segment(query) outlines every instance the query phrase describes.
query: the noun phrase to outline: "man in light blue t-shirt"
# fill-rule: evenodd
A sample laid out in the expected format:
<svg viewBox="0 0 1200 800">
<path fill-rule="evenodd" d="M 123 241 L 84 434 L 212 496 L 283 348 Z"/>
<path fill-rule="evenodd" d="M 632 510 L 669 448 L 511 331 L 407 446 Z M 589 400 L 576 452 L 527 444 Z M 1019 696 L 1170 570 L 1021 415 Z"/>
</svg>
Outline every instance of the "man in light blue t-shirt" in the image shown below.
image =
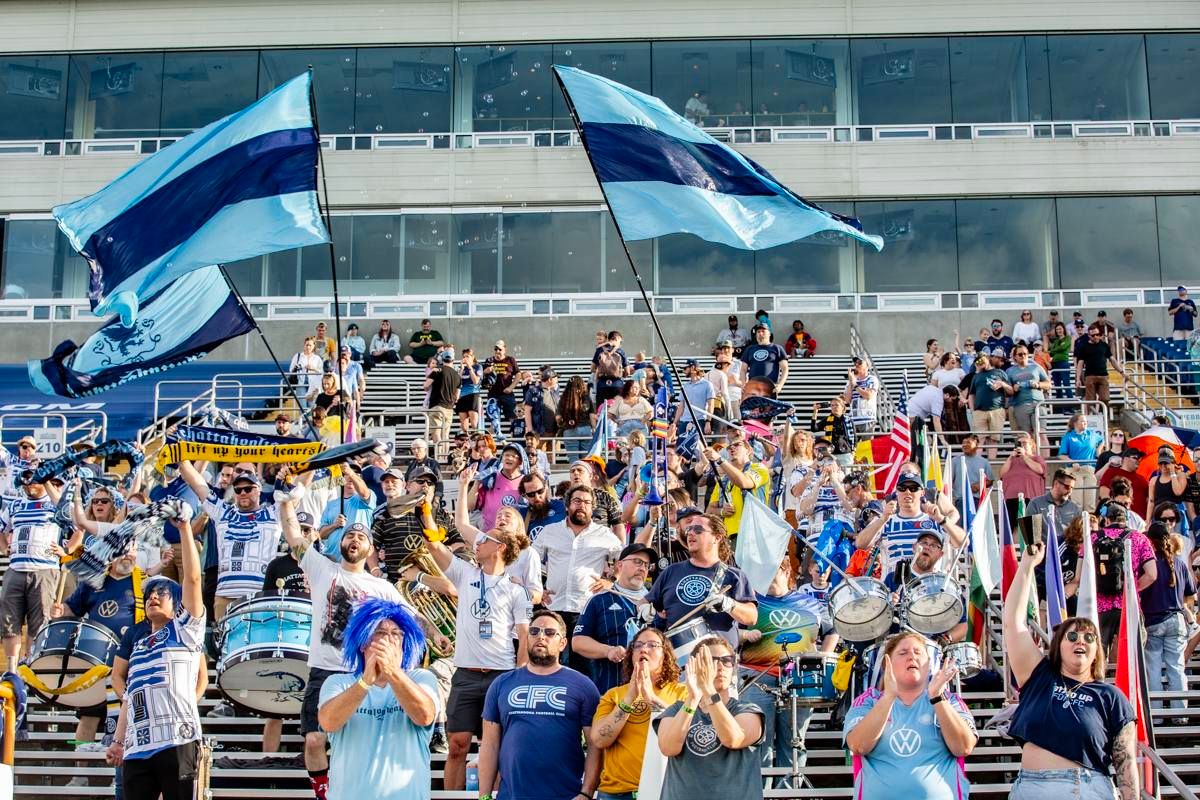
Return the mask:
<svg viewBox="0 0 1200 800">
<path fill-rule="evenodd" d="M 1045 399 L 1045 392 L 1051 388 L 1051 381 L 1049 376 L 1041 366 L 1031 360 L 1028 346 L 1022 343 L 1016 345 L 1012 352 L 1014 364 L 1007 369 L 1008 386 L 1006 391 L 1011 397 L 1009 404 L 1012 415 L 1011 421 L 1014 429 L 1034 434 L 1034 420 L 1037 404 Z"/>
<path fill-rule="evenodd" d="M 321 551 L 336 561 L 340 560 L 340 542 L 345 532 L 351 526 L 357 524 L 370 531 L 376 505 L 375 496 L 357 471 L 347 467 L 343 469 L 343 493 L 341 498 L 334 498 L 327 503 L 321 515 L 319 531 L 322 540 Z"/>
<path fill-rule="evenodd" d="M 431 794 L 430 737 L 439 708 L 437 682 L 431 671 L 416 668 L 423 656 L 425 640 L 415 616 L 401 604 L 371 597 L 356 608 L 345 630 L 344 656 L 353 671 L 331 675 L 321 687 L 318 718 L 332 745 L 327 800 L 419 800 Z"/>
</svg>

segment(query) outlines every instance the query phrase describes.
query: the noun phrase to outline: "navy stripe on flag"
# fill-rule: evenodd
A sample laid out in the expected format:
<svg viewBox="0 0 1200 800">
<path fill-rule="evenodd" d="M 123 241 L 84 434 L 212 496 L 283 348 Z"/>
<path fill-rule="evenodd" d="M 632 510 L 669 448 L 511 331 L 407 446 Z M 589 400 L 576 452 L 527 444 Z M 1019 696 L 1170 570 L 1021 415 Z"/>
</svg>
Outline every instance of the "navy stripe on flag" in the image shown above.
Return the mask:
<svg viewBox="0 0 1200 800">
<path fill-rule="evenodd" d="M 112 287 L 187 240 L 226 206 L 247 200 L 305 191 L 316 191 L 317 138 L 312 127 L 273 131 L 244 141 L 195 166 L 134 204 L 97 231 L 89 238 L 81 252 L 100 263 L 106 287 Z"/>
<path fill-rule="evenodd" d="M 582 132 L 597 175 L 602 183 L 650 181 L 691 186 L 722 194 L 748 196 L 772 196 L 778 194 L 743 163 L 727 148 L 719 144 L 689 142 L 640 125 L 583 122 Z"/>
</svg>

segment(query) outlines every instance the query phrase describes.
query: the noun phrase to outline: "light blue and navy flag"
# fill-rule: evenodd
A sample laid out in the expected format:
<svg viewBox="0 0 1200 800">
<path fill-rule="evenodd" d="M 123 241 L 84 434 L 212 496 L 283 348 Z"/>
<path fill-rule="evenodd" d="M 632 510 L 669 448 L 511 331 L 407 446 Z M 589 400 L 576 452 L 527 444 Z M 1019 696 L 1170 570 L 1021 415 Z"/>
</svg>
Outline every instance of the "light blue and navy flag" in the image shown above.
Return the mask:
<svg viewBox="0 0 1200 800">
<path fill-rule="evenodd" d="M 185 273 L 214 264 L 225 264 L 268 253 L 327 242 L 329 237 L 320 215 L 315 189 L 319 143 L 309 104 L 311 77 L 307 72 L 283 84 L 247 108 L 207 125 L 134 166 L 98 193 L 52 210 L 61 230 L 91 266 L 89 298 L 97 317 L 118 312 L 126 324 L 132 324 L 140 304 Z"/>
<path fill-rule="evenodd" d="M 1067 618 L 1067 609 L 1064 577 L 1062 569 L 1057 521 L 1053 513 L 1047 517 L 1045 526 L 1046 542 L 1045 574 L 1047 618 L 1050 633 Z"/>
<path fill-rule="evenodd" d="M 553 67 L 577 122 L 582 141 L 621 232 L 626 240 L 649 239 L 676 233 L 689 233 L 709 241 L 747 250 L 770 248 L 826 231 L 839 232 L 882 250 L 883 238 L 864 233 L 858 220 L 829 212 L 795 194 L 753 161 L 721 143 L 668 108 L 661 100 L 607 79 L 572 67 Z"/>
<path fill-rule="evenodd" d="M 202 357 L 223 342 L 252 330 L 255 324 L 233 295 L 218 267 L 211 266 L 187 274 L 147 301 L 133 323 L 127 326 L 116 315 L 79 345 L 69 340 L 60 344 L 48 359 L 28 361 L 30 383 L 45 394 L 76 398 L 95 394 L 148 374 L 161 372 Z"/>
</svg>

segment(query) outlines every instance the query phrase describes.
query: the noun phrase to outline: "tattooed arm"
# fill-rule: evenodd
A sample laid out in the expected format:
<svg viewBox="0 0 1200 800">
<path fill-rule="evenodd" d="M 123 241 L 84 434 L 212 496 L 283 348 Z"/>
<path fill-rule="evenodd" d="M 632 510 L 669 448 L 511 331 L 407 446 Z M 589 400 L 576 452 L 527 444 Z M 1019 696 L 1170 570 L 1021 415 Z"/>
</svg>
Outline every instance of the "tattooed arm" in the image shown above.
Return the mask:
<svg viewBox="0 0 1200 800">
<path fill-rule="evenodd" d="M 1130 722 L 1122 728 L 1113 743 L 1113 752 L 1114 776 L 1121 800 L 1138 800 L 1140 796 L 1140 784 L 1136 759 L 1137 747 L 1134 722 Z"/>
</svg>

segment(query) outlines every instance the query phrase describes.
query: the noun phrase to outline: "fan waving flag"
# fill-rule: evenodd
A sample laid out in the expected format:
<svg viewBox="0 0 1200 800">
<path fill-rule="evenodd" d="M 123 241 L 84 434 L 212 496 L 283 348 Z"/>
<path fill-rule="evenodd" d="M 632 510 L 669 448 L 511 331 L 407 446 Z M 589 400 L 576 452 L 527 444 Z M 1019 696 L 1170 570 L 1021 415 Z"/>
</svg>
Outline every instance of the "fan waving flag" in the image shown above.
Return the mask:
<svg viewBox="0 0 1200 800">
<path fill-rule="evenodd" d="M 791 192 L 759 165 L 720 142 L 668 108 L 661 100 L 599 76 L 572 67 L 553 67 L 576 122 L 583 143 L 621 234 L 627 240 L 650 239 L 675 233 L 689 233 L 706 240 L 745 250 L 762 250 L 827 231 L 839 232 L 882 250 L 883 238 L 865 234 L 858 220 L 831 213 Z"/>
<path fill-rule="evenodd" d="M 53 209 L 53 215 L 73 247 L 90 263 L 89 299 L 97 317 L 119 312 L 125 325 L 132 325 L 140 305 L 183 274 L 200 268 L 329 241 L 315 197 L 319 143 L 310 108 L 311 74 L 305 73 L 280 86 L 245 109 L 205 126 L 137 164 L 96 194 Z"/>
<path fill-rule="evenodd" d="M 79 345 L 69 340 L 60 344 L 48 359 L 28 361 L 30 382 L 45 394 L 76 398 L 95 394 L 150 373 L 161 372 L 204 356 L 223 342 L 253 330 L 254 323 L 233 294 L 217 266 L 211 266 L 187 274 L 147 301 L 136 321 L 127 327 L 117 316 L 111 319 Z"/>
<path fill-rule="evenodd" d="M 1065 586 L 1061 560 L 1057 519 L 1052 512 L 1046 519 L 1046 556 L 1044 560 L 1048 630 L 1051 634 L 1067 617 Z"/>
</svg>

